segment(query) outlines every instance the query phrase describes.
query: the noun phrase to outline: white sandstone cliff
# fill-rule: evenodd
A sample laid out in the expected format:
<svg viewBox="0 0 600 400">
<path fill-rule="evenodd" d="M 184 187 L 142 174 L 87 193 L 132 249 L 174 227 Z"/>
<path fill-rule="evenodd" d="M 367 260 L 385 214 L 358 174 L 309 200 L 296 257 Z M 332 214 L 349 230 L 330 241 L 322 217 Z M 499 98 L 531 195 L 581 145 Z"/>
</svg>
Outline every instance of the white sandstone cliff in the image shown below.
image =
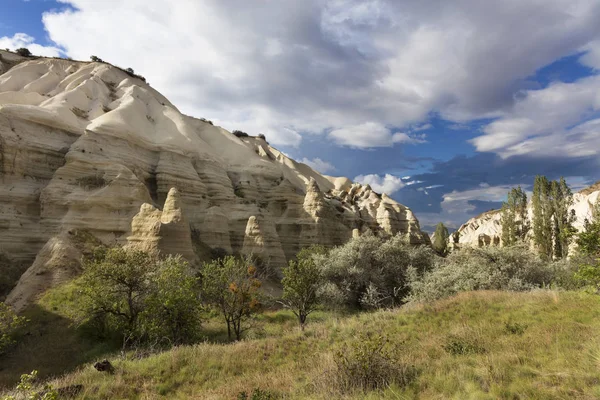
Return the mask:
<svg viewBox="0 0 600 400">
<path fill-rule="evenodd" d="M 144 82 L 109 64 L 42 58 L 21 58 L 14 54 L 0 51 L 0 250 L 11 259 L 40 270 L 48 260 L 75 259 L 82 252 L 69 244 L 68 232 L 86 232 L 105 244 L 120 244 L 181 254 L 193 262 L 204 259 L 213 249 L 233 253 L 258 252 L 264 261 L 280 267 L 303 247 L 316 243 L 332 246 L 342 244 L 358 232 L 370 231 L 380 235 L 408 234 L 412 243 L 427 243 L 429 238 L 420 230 L 418 221 L 409 209 L 348 179 L 325 176 L 287 157 L 259 137 L 238 138 L 224 129 L 202 120 L 183 115 L 163 96 Z M 38 291 L 32 289 L 23 295 L 24 287 L 31 287 L 30 272 L 21 279 L 11 298 L 32 298 Z"/>
</svg>

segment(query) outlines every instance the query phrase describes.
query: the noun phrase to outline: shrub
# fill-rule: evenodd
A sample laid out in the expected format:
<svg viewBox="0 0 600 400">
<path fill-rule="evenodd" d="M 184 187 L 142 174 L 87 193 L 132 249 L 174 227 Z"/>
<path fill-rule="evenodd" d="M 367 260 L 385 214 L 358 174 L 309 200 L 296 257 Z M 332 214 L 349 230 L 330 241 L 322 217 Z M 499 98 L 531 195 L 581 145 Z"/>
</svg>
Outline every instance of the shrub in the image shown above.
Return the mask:
<svg viewBox="0 0 600 400">
<path fill-rule="evenodd" d="M 83 177 L 76 179 L 77 184 L 87 190 L 96 189 L 100 188 L 105 186 L 107 182 L 105 180 L 102 176 L 96 175 L 92 175 L 94 176 L 89 176 Z"/>
<path fill-rule="evenodd" d="M 0 356 L 11 346 L 15 343 L 15 332 L 27 322 L 26 318 L 17 316 L 14 312 L 11 307 L 0 301 Z"/>
<path fill-rule="evenodd" d="M 259 133 L 257 137 L 260 139 L 264 140 L 265 142 L 266 140 L 266 136 L 264 134 L 260 133 Z"/>
<path fill-rule="evenodd" d="M 438 260 L 435 269 L 425 274 L 422 279 L 416 279 L 411 282 L 412 292 L 409 298 L 414 301 L 430 301 L 453 295 L 463 291 L 484 290 L 503 290 L 524 291 L 549 284 L 553 281 L 554 273 L 552 265 L 542 261 L 524 245 L 509 247 L 466 248 L 452 253 L 445 259 Z"/>
<path fill-rule="evenodd" d="M 32 54 L 29 49 L 25 48 L 20 48 L 15 51 L 18 55 L 19 55 L 23 57 L 31 57 L 32 55 Z"/>
<path fill-rule="evenodd" d="M 202 271 L 202 295 L 205 302 L 219 310 L 226 322 L 229 340 L 235 334 L 236 339 L 240 340 L 243 332 L 250 328 L 248 323 L 261 308 L 260 293 L 261 282 L 258 278 L 257 269 L 249 259 L 240 259 L 232 256 L 228 256 L 222 259 L 203 264 Z"/>
<path fill-rule="evenodd" d="M 336 299 L 341 301 L 345 306 L 364 308 L 375 308 L 400 305 L 409 292 L 411 280 L 416 279 L 432 267 L 434 255 L 430 248 L 411 246 L 403 237 L 399 236 L 386 240 L 372 236 L 365 235 L 350 241 L 346 244 L 332 249 L 327 256 L 321 255 L 317 257 L 318 262 L 322 267 L 325 278 L 329 284 L 324 286 L 325 294 L 330 300 Z"/>
<path fill-rule="evenodd" d="M 4 400 L 14 400 L 18 399 L 37 400 L 56 400 L 60 398 L 59 393 L 50 385 L 44 385 L 40 391 L 36 387 L 38 371 L 34 370 L 29 374 L 25 374 L 21 375 L 19 384 L 16 386 L 17 397 L 11 396 L 4 397 Z"/>
<path fill-rule="evenodd" d="M 269 391 L 260 389 L 261 388 L 255 388 L 250 395 L 245 391 L 239 393 L 237 397 L 238 400 L 275 400 L 281 397 Z"/>
<path fill-rule="evenodd" d="M 287 268 L 283 269 L 283 280 L 282 278 L 283 289 L 282 304 L 291 310 L 298 319 L 301 328 L 303 331 L 307 317 L 318 307 L 320 301 L 319 294 L 323 279 L 322 273 L 313 259 L 306 257 L 295 261 L 291 260 Z"/>
<path fill-rule="evenodd" d="M 90 55 L 90 60 L 93 62 L 105 62 L 102 59 L 96 56 L 92 55 L 91 57 Z"/>
<path fill-rule="evenodd" d="M 170 256 L 161 260 L 142 251 L 118 248 L 97 249 L 92 257 L 84 262 L 84 271 L 78 285 L 82 295 L 81 303 L 84 323 L 92 323 L 106 336 L 116 334 L 123 339 L 125 344 L 155 342 L 164 338 L 173 343 L 183 343 L 193 339 L 199 326 L 199 314 L 201 310 L 198 295 L 198 283 L 188 264 L 179 257 Z"/>
<path fill-rule="evenodd" d="M 444 350 L 453 355 L 461 355 L 478 354 L 485 353 L 486 350 L 484 346 L 479 343 L 478 342 L 475 337 L 466 335 L 450 335 L 447 339 L 446 344 L 443 346 Z"/>
<path fill-rule="evenodd" d="M 237 137 L 247 137 L 250 135 L 247 133 L 239 130 L 235 130 L 231 133 Z"/>
<path fill-rule="evenodd" d="M 211 125 L 214 125 L 212 121 L 210 120 L 205 119 L 207 118 L 200 118 L 201 121 L 207 123 Z"/>
<path fill-rule="evenodd" d="M 337 369 L 336 377 L 341 391 L 350 391 L 354 389 L 365 391 L 383 389 L 392 384 L 407 386 L 417 375 L 415 368 L 395 361 L 396 356 L 392 350 L 389 340 L 380 335 L 362 334 L 357 339 L 343 347 L 334 354 L 334 359 Z"/>
</svg>

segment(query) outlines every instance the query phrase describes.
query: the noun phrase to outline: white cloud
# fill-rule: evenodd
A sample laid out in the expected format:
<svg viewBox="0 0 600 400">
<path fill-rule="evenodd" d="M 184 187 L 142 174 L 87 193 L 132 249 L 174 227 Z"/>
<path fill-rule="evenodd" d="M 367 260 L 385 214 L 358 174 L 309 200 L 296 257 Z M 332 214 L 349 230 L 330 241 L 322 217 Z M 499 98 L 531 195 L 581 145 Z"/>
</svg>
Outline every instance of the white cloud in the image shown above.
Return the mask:
<svg viewBox="0 0 600 400">
<path fill-rule="evenodd" d="M 354 182 L 355 181 L 364 185 L 370 185 L 375 192 L 384 193 L 391 195 L 401 189 L 405 185 L 400 178 L 390 174 L 386 174 L 385 176 L 381 176 L 376 174 L 370 174 L 368 175 L 360 175 L 354 178 Z"/>
<path fill-rule="evenodd" d="M 315 158 L 311 160 L 304 157 L 300 162 L 305 164 L 317 171 L 324 174 L 335 171 L 337 169 L 330 163 L 325 161 L 320 158 Z"/>
<path fill-rule="evenodd" d="M 0 49 L 5 49 L 7 48 L 14 51 L 19 48 L 28 48 L 33 55 L 52 57 L 57 57 L 61 55 L 61 52 L 59 48 L 51 46 L 45 46 L 35 43 L 35 38 L 24 33 L 17 33 L 10 37 L 5 36 L 0 38 Z"/>
<path fill-rule="evenodd" d="M 484 134 L 472 140 L 478 151 L 494 152 L 505 158 L 519 155 L 569 157 L 586 157 L 600 155 L 600 118 L 587 120 L 600 110 L 600 76 L 593 76 L 570 83 L 555 83 L 546 88 L 524 92 L 513 108 L 501 118 L 483 128 Z"/>
<path fill-rule="evenodd" d="M 329 133 L 330 138 L 340 145 L 359 148 L 390 147 L 397 143 L 404 143 L 413 144 L 425 142 L 424 135 L 410 136 L 405 133 L 400 132 L 394 133 L 382 124 L 375 122 L 368 122 L 359 125 L 346 127 L 334 130 Z"/>
<path fill-rule="evenodd" d="M 240 0 L 177 0 L 177 8 L 169 0 L 130 0 L 126 1 L 60 0 L 78 9 L 46 13 L 43 20 L 51 39 L 65 48 L 71 57 L 85 60 L 92 54 L 124 67 L 132 67 L 166 95 L 186 113 L 206 117 L 228 128 L 267 133 L 274 144 L 299 145 L 301 134 L 330 132 L 337 144 L 361 148 L 387 146 L 424 140 L 404 133 L 391 133 L 386 127 L 407 128 L 427 119 L 432 111 L 457 122 L 476 117 L 501 116 L 513 105 L 516 92 L 531 86 L 526 80 L 538 69 L 564 56 L 588 49 L 587 63 L 597 65 L 597 43 L 600 37 L 598 0 L 508 0 L 500 2 L 484 2 L 480 0 L 434 1 L 356 0 L 282 0 L 258 4 Z M 373 131 L 364 131 L 370 120 L 381 124 Z"/>
</svg>

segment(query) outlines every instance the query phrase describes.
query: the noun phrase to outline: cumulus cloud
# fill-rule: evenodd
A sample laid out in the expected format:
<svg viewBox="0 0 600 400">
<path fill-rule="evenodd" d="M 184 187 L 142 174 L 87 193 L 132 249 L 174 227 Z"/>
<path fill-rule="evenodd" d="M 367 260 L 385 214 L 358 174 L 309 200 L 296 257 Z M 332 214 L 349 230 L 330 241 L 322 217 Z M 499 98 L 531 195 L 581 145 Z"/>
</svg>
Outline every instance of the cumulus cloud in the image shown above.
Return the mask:
<svg viewBox="0 0 600 400">
<path fill-rule="evenodd" d="M 226 128 L 267 133 L 272 143 L 297 145 L 305 134 L 331 132 L 328 137 L 341 145 L 359 148 L 379 147 L 422 140 L 403 133 L 391 133 L 384 127 L 395 127 L 406 132 L 408 127 L 426 120 L 432 111 L 452 120 L 500 116 L 515 103 L 515 92 L 532 87 L 526 79 L 538 69 L 563 56 L 594 49 L 600 34 L 600 4 L 595 0 L 510 0 L 499 2 L 483 2 L 479 0 L 435 1 L 355 0 L 250 2 L 239 0 L 179 0 L 176 8 L 169 0 L 130 0 L 126 1 L 60 0 L 77 8 L 46 13 L 43 20 L 50 37 L 74 58 L 87 59 L 91 53 L 123 67 L 134 67 L 185 112 L 217 121 Z M 365 137 L 370 121 L 382 124 Z M 595 56 L 589 55 L 585 62 L 596 65 Z"/>
<path fill-rule="evenodd" d="M 4 49 L 7 48 L 14 51 L 19 48 L 28 48 L 33 55 L 45 56 L 48 57 L 57 57 L 61 55 L 61 51 L 59 48 L 51 46 L 45 46 L 35 43 L 35 38 L 24 33 L 17 33 L 10 37 L 5 36 L 0 38 L 0 49 Z"/>
<path fill-rule="evenodd" d="M 354 182 L 355 181 L 364 185 L 370 185 L 375 192 L 384 193 L 392 195 L 406 185 L 402 180 L 402 179 L 396 176 L 389 174 L 382 176 L 375 174 L 370 174 L 368 175 L 360 175 L 354 178 Z"/>
<path fill-rule="evenodd" d="M 363 124 L 333 130 L 329 134 L 330 138 L 340 145 L 359 148 L 389 147 L 397 143 L 408 143 L 412 144 L 425 142 L 425 135 L 410 136 L 405 133 L 400 132 L 392 133 L 391 130 L 379 123 L 373 122 L 368 122 Z"/>
<path fill-rule="evenodd" d="M 302 159 L 301 158 L 300 162 L 305 164 L 317 171 L 324 174 L 332 172 L 336 170 L 336 168 L 330 163 L 325 161 L 320 158 L 308 159 L 306 157 Z"/>
<path fill-rule="evenodd" d="M 583 157 L 600 155 L 600 118 L 593 118 L 600 109 L 600 76 L 592 76 L 570 83 L 557 82 L 544 89 L 525 91 L 512 109 L 501 118 L 489 124 L 483 129 L 484 135 L 475 138 L 471 141 L 479 151 L 494 152 L 504 157 L 529 155 L 530 156 Z"/>
</svg>

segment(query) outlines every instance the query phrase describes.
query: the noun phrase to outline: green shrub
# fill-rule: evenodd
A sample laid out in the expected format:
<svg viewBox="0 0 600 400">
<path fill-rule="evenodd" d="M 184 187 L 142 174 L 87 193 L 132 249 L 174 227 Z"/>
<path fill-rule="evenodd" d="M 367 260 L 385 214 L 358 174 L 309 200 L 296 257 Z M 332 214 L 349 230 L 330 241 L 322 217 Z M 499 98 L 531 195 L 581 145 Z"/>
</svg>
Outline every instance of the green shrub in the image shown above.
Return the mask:
<svg viewBox="0 0 600 400">
<path fill-rule="evenodd" d="M 19 55 L 23 57 L 31 57 L 32 55 L 32 54 L 29 49 L 25 48 L 20 48 L 15 51 L 18 55 Z"/>
<path fill-rule="evenodd" d="M 236 340 L 241 340 L 242 333 L 250 327 L 248 323 L 261 308 L 260 293 L 261 281 L 258 277 L 258 269 L 252 264 L 251 259 L 242 259 L 230 256 L 202 265 L 202 289 L 201 294 L 204 301 L 209 305 L 219 310 L 226 322 L 229 340 L 235 335 Z"/>
<path fill-rule="evenodd" d="M 452 253 L 447 258 L 438 260 L 436 268 L 425 274 L 422 279 L 416 279 L 411 282 L 412 290 L 409 299 L 415 301 L 430 301 L 454 295 L 460 292 L 478 290 L 501 290 L 522 291 L 542 287 L 551 283 L 555 275 L 553 267 L 551 263 L 541 261 L 537 255 L 524 246 L 507 247 L 467 248 Z"/>
<path fill-rule="evenodd" d="M 390 341 L 381 335 L 361 334 L 358 338 L 343 347 L 335 353 L 334 360 L 337 368 L 336 373 L 337 382 L 341 391 L 348 391 L 357 390 L 366 391 L 383 389 L 392 384 L 396 384 L 400 386 L 407 386 L 418 374 L 414 367 L 396 361 L 397 356 L 391 347 Z"/>
<path fill-rule="evenodd" d="M 322 266 L 325 279 L 329 283 L 323 287 L 329 300 L 337 299 L 343 304 L 350 307 L 368 308 L 391 307 L 402 304 L 404 299 L 409 293 L 410 281 L 418 278 L 426 271 L 433 267 L 434 255 L 430 248 L 412 246 L 403 237 L 399 235 L 387 240 L 372 236 L 365 235 L 350 241 L 346 244 L 332 249 L 328 255 L 318 256 L 318 263 Z"/>
<path fill-rule="evenodd" d="M 18 329 L 24 325 L 27 321 L 26 318 L 17 316 L 11 307 L 0 301 L 0 356 L 10 347 L 15 344 L 15 335 Z"/>
<path fill-rule="evenodd" d="M 58 400 L 60 397 L 58 392 L 50 385 L 46 384 L 40 390 L 36 387 L 38 371 L 34 370 L 29 374 L 25 374 L 21 375 L 19 384 L 17 385 L 16 390 L 17 396 L 7 396 L 2 399 L 5 400 L 15 400 L 19 399 L 36 400 Z"/>
<path fill-rule="evenodd" d="M 282 278 L 283 289 L 282 304 L 291 310 L 298 319 L 301 328 L 304 329 L 305 323 L 307 318 L 312 312 L 316 310 L 320 303 L 320 291 L 323 281 L 323 276 L 320 269 L 312 258 L 307 257 L 301 258 L 297 261 L 291 260 L 287 268 L 283 269 L 283 280 Z"/>
<path fill-rule="evenodd" d="M 198 293 L 198 281 L 187 263 L 179 257 L 170 256 L 161 260 L 145 252 L 117 247 L 108 249 L 100 248 L 96 250 L 91 258 L 84 261 L 84 272 L 78 282 L 81 310 L 83 317 L 81 323 L 94 326 L 96 331 L 103 337 L 118 336 L 127 344 L 157 343 L 164 340 L 176 344 L 192 341 L 199 330 L 201 306 Z"/>
<path fill-rule="evenodd" d="M 237 137 L 247 137 L 250 135 L 247 133 L 239 130 L 235 130 L 231 133 Z"/>
</svg>

